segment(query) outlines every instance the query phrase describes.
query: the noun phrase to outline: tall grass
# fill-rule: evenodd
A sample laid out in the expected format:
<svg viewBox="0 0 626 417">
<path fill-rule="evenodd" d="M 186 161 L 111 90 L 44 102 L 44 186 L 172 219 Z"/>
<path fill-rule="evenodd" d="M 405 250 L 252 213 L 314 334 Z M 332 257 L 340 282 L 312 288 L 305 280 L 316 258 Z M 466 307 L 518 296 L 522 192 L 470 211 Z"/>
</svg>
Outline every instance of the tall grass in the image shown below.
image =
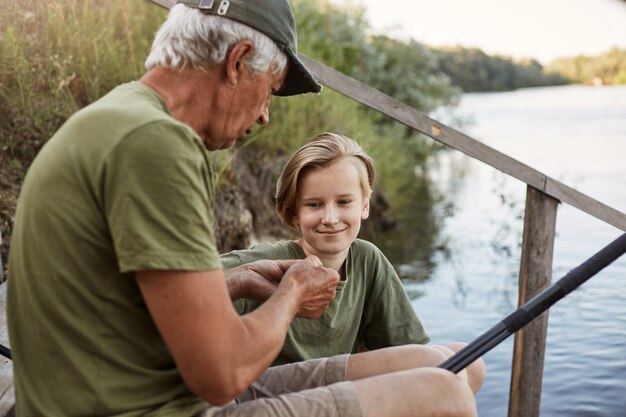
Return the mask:
<svg viewBox="0 0 626 417">
<path fill-rule="evenodd" d="M 40 147 L 70 114 L 101 96 L 117 84 L 137 78 L 143 70 L 143 60 L 149 49 L 152 35 L 165 16 L 165 11 L 141 0 L 104 1 L 100 0 L 0 0 L 0 131 L 0 164 L 12 163 L 21 175 Z"/>
<path fill-rule="evenodd" d="M 143 71 L 143 59 L 148 53 L 153 35 L 165 17 L 166 11 L 143 0 L 0 0 L 0 231 L 2 238 L 0 253 L 5 269 L 14 212 L 22 178 L 35 155 L 48 139 L 72 113 L 101 96 L 117 84 L 138 78 Z"/>
</svg>

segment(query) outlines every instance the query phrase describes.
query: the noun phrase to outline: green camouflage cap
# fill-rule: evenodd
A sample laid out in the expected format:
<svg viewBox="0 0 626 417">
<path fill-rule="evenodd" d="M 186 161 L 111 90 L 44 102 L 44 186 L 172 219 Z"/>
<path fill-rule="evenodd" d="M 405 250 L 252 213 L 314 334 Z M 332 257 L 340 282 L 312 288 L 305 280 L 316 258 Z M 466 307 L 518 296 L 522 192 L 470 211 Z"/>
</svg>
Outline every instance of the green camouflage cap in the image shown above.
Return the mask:
<svg viewBox="0 0 626 417">
<path fill-rule="evenodd" d="M 225 17 L 239 22 L 257 30 L 272 39 L 281 51 L 285 53 L 290 61 L 290 66 L 283 85 L 274 95 L 287 96 L 311 92 L 317 93 L 321 92 L 321 87 L 299 59 L 297 52 L 297 38 L 295 20 L 288 0 L 178 0 L 178 2 L 189 7 L 200 9 L 207 14 Z"/>
</svg>

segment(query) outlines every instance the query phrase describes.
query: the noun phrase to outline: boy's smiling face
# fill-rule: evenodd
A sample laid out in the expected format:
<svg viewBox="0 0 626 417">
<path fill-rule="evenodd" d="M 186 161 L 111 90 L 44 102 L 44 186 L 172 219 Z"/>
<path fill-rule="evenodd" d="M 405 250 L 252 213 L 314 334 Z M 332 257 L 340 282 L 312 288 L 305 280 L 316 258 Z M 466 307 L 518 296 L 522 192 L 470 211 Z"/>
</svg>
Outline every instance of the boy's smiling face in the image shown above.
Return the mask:
<svg viewBox="0 0 626 417">
<path fill-rule="evenodd" d="M 298 191 L 296 199 L 295 214 L 292 220 L 294 226 L 298 228 L 302 235 L 302 245 L 304 252 L 308 255 L 316 255 L 322 260 L 330 258 L 337 259 L 342 257 L 341 262 L 346 258 L 351 243 L 356 239 L 359 232 L 362 220 L 367 219 L 369 212 L 369 200 L 364 198 L 361 189 L 361 180 L 355 162 L 347 158 L 343 158 L 327 167 L 310 169 L 301 174 L 298 183 Z"/>
</svg>

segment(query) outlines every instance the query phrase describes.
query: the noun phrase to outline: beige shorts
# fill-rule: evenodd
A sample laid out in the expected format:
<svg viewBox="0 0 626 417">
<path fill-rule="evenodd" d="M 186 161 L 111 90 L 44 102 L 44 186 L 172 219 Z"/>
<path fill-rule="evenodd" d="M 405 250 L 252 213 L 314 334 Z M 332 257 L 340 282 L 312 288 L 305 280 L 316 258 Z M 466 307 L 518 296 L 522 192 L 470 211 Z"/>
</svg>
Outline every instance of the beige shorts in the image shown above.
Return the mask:
<svg viewBox="0 0 626 417">
<path fill-rule="evenodd" d="M 246 416 L 263 417 L 304 417 L 308 416 L 325 417 L 363 417 L 356 389 L 352 383 L 345 380 L 348 354 L 328 358 L 316 359 L 270 368 L 241 395 L 233 402 L 223 407 L 210 407 L 196 416 L 199 417 L 242 417 Z"/>
</svg>

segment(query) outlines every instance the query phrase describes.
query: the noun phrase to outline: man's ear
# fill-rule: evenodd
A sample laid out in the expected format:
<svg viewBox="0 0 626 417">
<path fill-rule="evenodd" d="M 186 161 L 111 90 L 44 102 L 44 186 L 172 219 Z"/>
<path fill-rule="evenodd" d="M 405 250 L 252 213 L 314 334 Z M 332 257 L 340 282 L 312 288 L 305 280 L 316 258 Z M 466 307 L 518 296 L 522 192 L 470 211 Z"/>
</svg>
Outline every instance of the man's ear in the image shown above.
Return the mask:
<svg viewBox="0 0 626 417">
<path fill-rule="evenodd" d="M 243 40 L 233 46 L 227 56 L 225 62 L 225 66 L 226 76 L 229 84 L 235 86 L 238 82 L 244 70 L 248 70 L 246 63 L 250 56 L 253 52 L 254 46 L 252 42 L 248 40 Z"/>
<path fill-rule="evenodd" d="M 361 220 L 366 220 L 369 216 L 369 210 L 370 204 L 369 199 L 367 199 L 364 204 L 361 215 Z"/>
</svg>

